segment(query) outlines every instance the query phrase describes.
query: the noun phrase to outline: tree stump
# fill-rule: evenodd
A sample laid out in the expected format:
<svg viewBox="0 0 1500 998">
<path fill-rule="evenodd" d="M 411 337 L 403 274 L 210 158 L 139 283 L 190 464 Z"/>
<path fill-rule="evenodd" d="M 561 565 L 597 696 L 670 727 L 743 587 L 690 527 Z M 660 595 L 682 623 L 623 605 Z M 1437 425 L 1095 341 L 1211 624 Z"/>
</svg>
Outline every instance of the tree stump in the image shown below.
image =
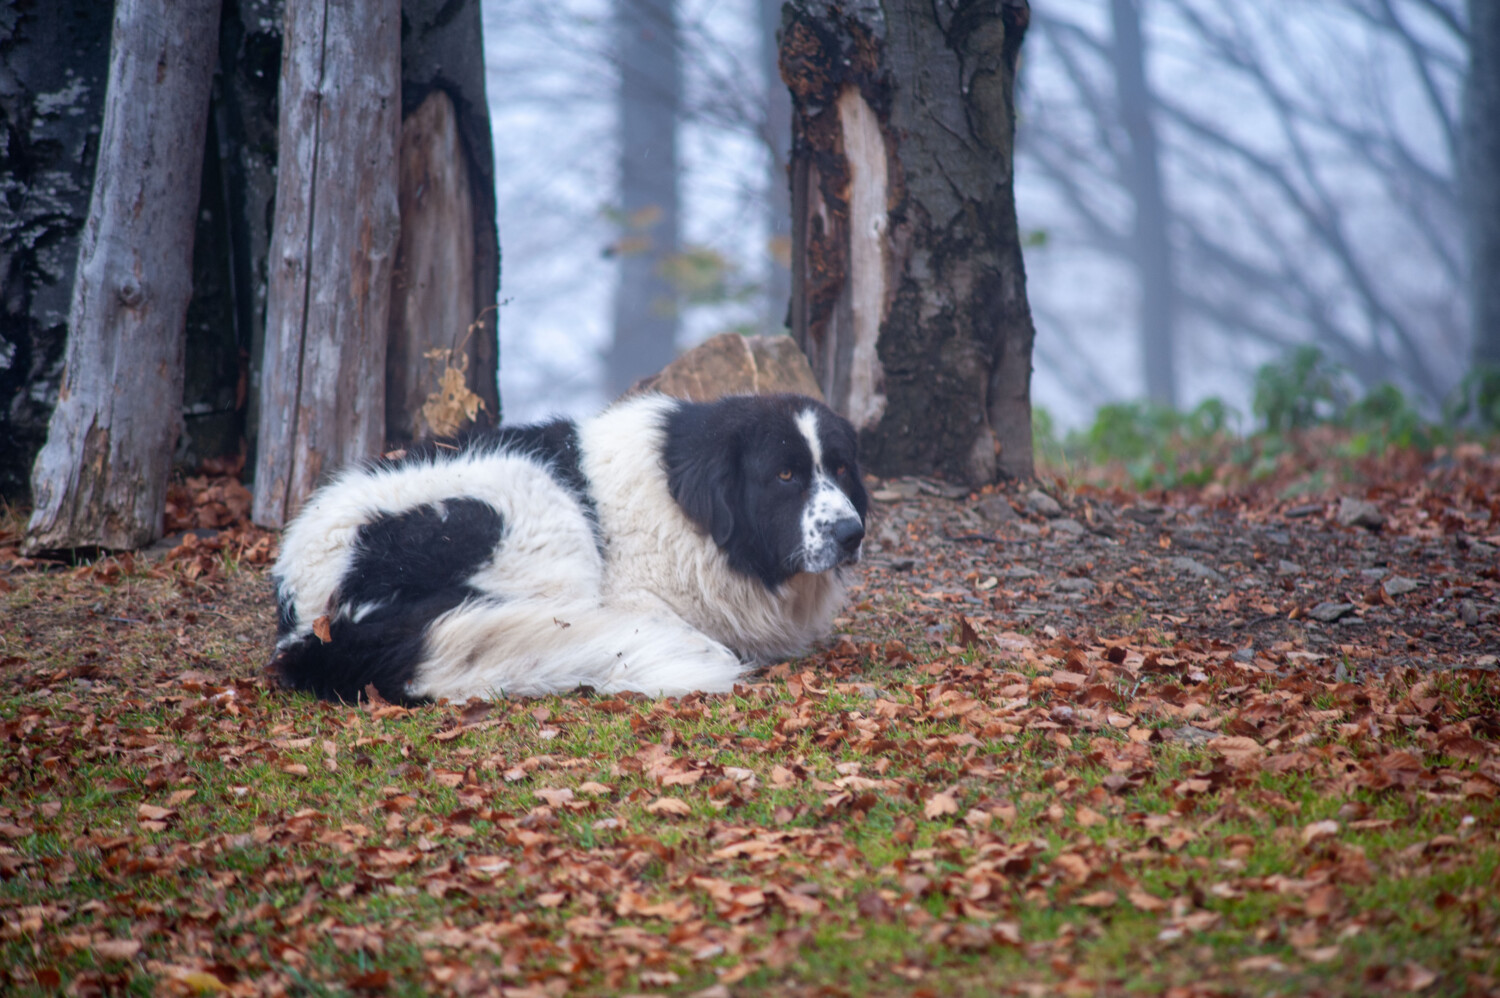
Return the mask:
<svg viewBox="0 0 1500 998">
<path fill-rule="evenodd" d="M 88 218 L 81 240 L 70 311 L 64 375 L 45 444 L 38 455 L 31 478 L 35 509 L 28 527 L 28 550 L 97 546 L 114 549 L 138 547 L 160 536 L 168 472 L 181 421 L 185 313 L 191 292 L 193 237 L 220 7 L 219 0 L 121 0 L 116 4 L 104 120 Z"/>
<path fill-rule="evenodd" d="M 378 455 L 384 443 L 386 349 L 392 268 L 398 233 L 397 160 L 400 120 L 400 0 L 288 0 L 280 97 L 278 177 L 255 474 L 253 520 L 267 526 L 284 526 L 328 470 Z"/>
</svg>

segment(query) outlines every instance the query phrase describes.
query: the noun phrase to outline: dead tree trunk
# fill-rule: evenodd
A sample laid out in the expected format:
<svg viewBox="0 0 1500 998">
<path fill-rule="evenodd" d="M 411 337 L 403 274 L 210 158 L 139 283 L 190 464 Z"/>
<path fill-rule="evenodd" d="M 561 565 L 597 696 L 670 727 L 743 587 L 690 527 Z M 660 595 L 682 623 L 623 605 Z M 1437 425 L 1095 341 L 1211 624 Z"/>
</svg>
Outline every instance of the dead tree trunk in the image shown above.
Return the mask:
<svg viewBox="0 0 1500 998">
<path fill-rule="evenodd" d="M 325 471 L 377 455 L 383 445 L 385 414 L 384 380 L 392 266 L 398 230 L 397 153 L 400 119 L 400 0 L 288 0 L 286 10 L 280 103 L 278 176 L 252 518 L 266 526 L 281 526 L 293 515 Z"/>
<path fill-rule="evenodd" d="M 168 472 L 181 421 L 185 313 L 191 292 L 193 238 L 220 8 L 220 0 L 119 0 L 116 6 L 104 120 L 94 184 L 74 282 L 64 376 L 45 442 L 34 467 L 32 482 L 35 509 L 27 529 L 30 549 L 79 547 L 132 548 L 160 536 Z"/>
<path fill-rule="evenodd" d="M 1033 474 L 1029 389 L 1034 332 L 1027 300 L 1012 185 L 1015 71 L 1029 12 L 1026 0 L 964 0 L 952 6 L 905 0 L 883 4 L 794 0 L 786 8 L 781 44 L 782 73 L 794 101 L 792 331 L 807 354 L 829 401 L 859 428 L 863 464 L 877 474 L 935 474 L 974 484 Z"/>
</svg>

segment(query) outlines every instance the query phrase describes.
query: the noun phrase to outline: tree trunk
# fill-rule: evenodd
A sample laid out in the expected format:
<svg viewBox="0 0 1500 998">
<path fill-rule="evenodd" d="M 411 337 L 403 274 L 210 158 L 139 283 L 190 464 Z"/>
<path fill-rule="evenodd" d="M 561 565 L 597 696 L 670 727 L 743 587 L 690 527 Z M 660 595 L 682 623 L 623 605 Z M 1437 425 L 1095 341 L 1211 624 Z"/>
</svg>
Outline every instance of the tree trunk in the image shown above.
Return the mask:
<svg viewBox="0 0 1500 998">
<path fill-rule="evenodd" d="M 481 0 L 463 0 L 457 7 L 452 0 L 402 0 L 402 115 L 412 116 L 435 90 L 442 90 L 451 101 L 456 137 L 453 154 L 462 158 L 470 206 L 470 297 L 458 303 L 469 308 L 464 327 L 475 325 L 465 347 L 466 388 L 481 400 L 491 422 L 501 420 L 501 401 L 498 394 L 499 322 L 497 302 L 500 279 L 500 250 L 496 219 L 496 197 L 492 134 L 486 92 Z"/>
<path fill-rule="evenodd" d="M 110 59 L 109 42 L 112 8 L 95 0 L 55 0 L 0 14 L 0 499 L 28 505 L 33 463 L 44 441 L 61 382 L 74 271 L 78 258 L 78 238 L 87 218 Z"/>
<path fill-rule="evenodd" d="M 385 408 L 384 381 L 392 265 L 398 230 L 396 157 L 400 120 L 400 6 L 398 0 L 288 0 L 280 97 L 278 173 L 253 509 L 255 522 L 280 527 L 295 513 L 326 471 L 378 455 L 383 445 Z"/>
<path fill-rule="evenodd" d="M 673 358 L 678 324 L 677 293 L 667 271 L 679 250 L 678 164 L 676 126 L 682 89 L 678 34 L 673 0 L 615 0 L 615 24 L 619 63 L 620 206 L 624 231 L 617 245 L 619 277 L 614 306 L 613 341 L 607 358 L 606 378 L 611 394 L 622 392 L 640 378 L 656 372 Z"/>
<path fill-rule="evenodd" d="M 831 403 L 859 429 L 862 461 L 875 474 L 936 474 L 972 484 L 1033 475 L 1029 390 L 1034 333 L 1027 300 L 1012 185 L 1015 71 L 1030 8 L 1024 0 L 965 0 L 952 8 L 909 0 L 887 4 L 889 18 L 870 0 L 851 5 L 795 0 L 787 5 L 781 43 L 782 72 L 794 100 L 792 327 Z"/>
<path fill-rule="evenodd" d="M 1473 333 L 1472 357 L 1475 367 L 1500 370 L 1500 5 L 1491 0 L 1468 0 L 1470 65 L 1464 91 L 1462 177 L 1470 261 L 1471 310 Z M 1489 403 L 1500 408 L 1500 398 Z"/>
<path fill-rule="evenodd" d="M 130 549 L 158 537 L 170 462 L 181 421 L 185 313 L 191 292 L 192 249 L 220 2 L 209 0 L 168 4 L 159 0 L 121 0 L 116 6 L 106 107 L 89 214 L 81 242 L 70 313 L 65 372 L 45 443 L 33 471 L 34 512 L 28 527 L 28 545 L 32 550 L 89 546 Z"/>
<path fill-rule="evenodd" d="M 1145 70 L 1145 54 L 1139 0 L 1111 0 L 1114 63 L 1120 118 L 1130 143 L 1124 166 L 1124 186 L 1132 198 L 1134 213 L 1132 236 L 1134 264 L 1140 297 L 1138 317 L 1146 395 L 1152 402 L 1175 408 L 1178 400 L 1175 357 L 1176 289 L 1158 144 L 1153 119 L 1153 102 Z"/>
<path fill-rule="evenodd" d="M 391 445 L 404 445 L 422 437 L 450 435 L 458 428 L 458 420 L 444 421 L 444 414 L 423 414 L 429 395 L 442 392 L 444 373 L 451 368 L 466 373 L 474 317 L 474 208 L 466 162 L 459 144 L 452 101 L 443 90 L 436 90 L 403 122 L 399 166 L 400 237 L 395 266 L 386 367 L 386 437 Z"/>
<path fill-rule="evenodd" d="M 789 91 L 780 76 L 777 35 L 781 22 L 782 0 L 758 0 L 761 35 L 761 62 L 765 80 L 765 133 L 763 137 L 770 159 L 767 180 L 768 239 L 767 254 L 766 311 L 763 322 L 764 331 L 769 334 L 781 333 L 787 328 L 792 285 L 790 268 L 792 233 L 791 197 L 788 171 L 792 133 L 792 109 Z"/>
</svg>

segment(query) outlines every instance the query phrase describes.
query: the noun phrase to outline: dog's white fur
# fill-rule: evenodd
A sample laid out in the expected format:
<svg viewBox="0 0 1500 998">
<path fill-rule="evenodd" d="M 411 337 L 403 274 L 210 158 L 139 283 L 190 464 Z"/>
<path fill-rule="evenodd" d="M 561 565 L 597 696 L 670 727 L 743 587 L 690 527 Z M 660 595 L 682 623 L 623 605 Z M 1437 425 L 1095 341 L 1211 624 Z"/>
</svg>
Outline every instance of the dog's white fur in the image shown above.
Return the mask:
<svg viewBox="0 0 1500 998">
<path fill-rule="evenodd" d="M 633 691 L 656 695 L 727 691 L 755 664 L 800 653 L 827 631 L 845 593 L 837 571 L 800 573 L 775 590 L 730 568 L 725 553 L 684 514 L 669 492 L 660 456 L 671 399 L 651 394 L 624 401 L 579 425 L 582 465 L 595 502 L 602 553 L 584 507 L 536 458 L 514 453 L 470 452 L 448 461 L 346 471 L 333 485 L 317 492 L 286 533 L 274 576 L 293 596 L 297 625 L 281 645 L 306 637 L 336 599 L 339 582 L 350 569 L 357 530 L 375 517 L 466 496 L 490 502 L 504 518 L 504 532 L 493 559 L 469 583 L 495 601 L 469 600 L 436 620 L 429 633 L 427 657 L 406 692 L 411 697 L 462 699 L 472 695 L 535 695 L 589 685 L 602 692 Z M 820 476 L 803 519 L 810 564 L 819 563 L 810 548 L 826 543 L 826 523 L 854 506 L 826 476 Z M 817 448 L 816 413 L 810 410 L 798 418 L 799 428 Z"/>
</svg>

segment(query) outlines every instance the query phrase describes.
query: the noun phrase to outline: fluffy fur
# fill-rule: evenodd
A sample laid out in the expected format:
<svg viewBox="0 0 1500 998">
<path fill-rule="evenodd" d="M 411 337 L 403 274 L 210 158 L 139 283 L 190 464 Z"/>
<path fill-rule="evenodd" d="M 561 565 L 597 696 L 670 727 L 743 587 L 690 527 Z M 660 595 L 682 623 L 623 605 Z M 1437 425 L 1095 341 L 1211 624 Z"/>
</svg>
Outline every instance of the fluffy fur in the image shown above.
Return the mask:
<svg viewBox="0 0 1500 998">
<path fill-rule="evenodd" d="M 843 597 L 844 567 L 858 558 L 867 506 L 850 425 L 818 402 L 799 396 L 742 396 L 701 405 L 650 394 L 621 402 L 591 420 L 502 429 L 452 448 L 432 447 L 404 458 L 346 472 L 316 493 L 286 531 L 274 575 L 278 599 L 278 644 L 272 666 L 285 684 L 334 699 L 355 700 L 369 683 L 390 700 L 539 695 L 587 685 L 603 692 L 630 690 L 655 695 L 727 690 L 754 665 L 800 653 L 827 631 Z M 313 633 L 322 617 L 328 626 L 328 642 Z"/>
</svg>

